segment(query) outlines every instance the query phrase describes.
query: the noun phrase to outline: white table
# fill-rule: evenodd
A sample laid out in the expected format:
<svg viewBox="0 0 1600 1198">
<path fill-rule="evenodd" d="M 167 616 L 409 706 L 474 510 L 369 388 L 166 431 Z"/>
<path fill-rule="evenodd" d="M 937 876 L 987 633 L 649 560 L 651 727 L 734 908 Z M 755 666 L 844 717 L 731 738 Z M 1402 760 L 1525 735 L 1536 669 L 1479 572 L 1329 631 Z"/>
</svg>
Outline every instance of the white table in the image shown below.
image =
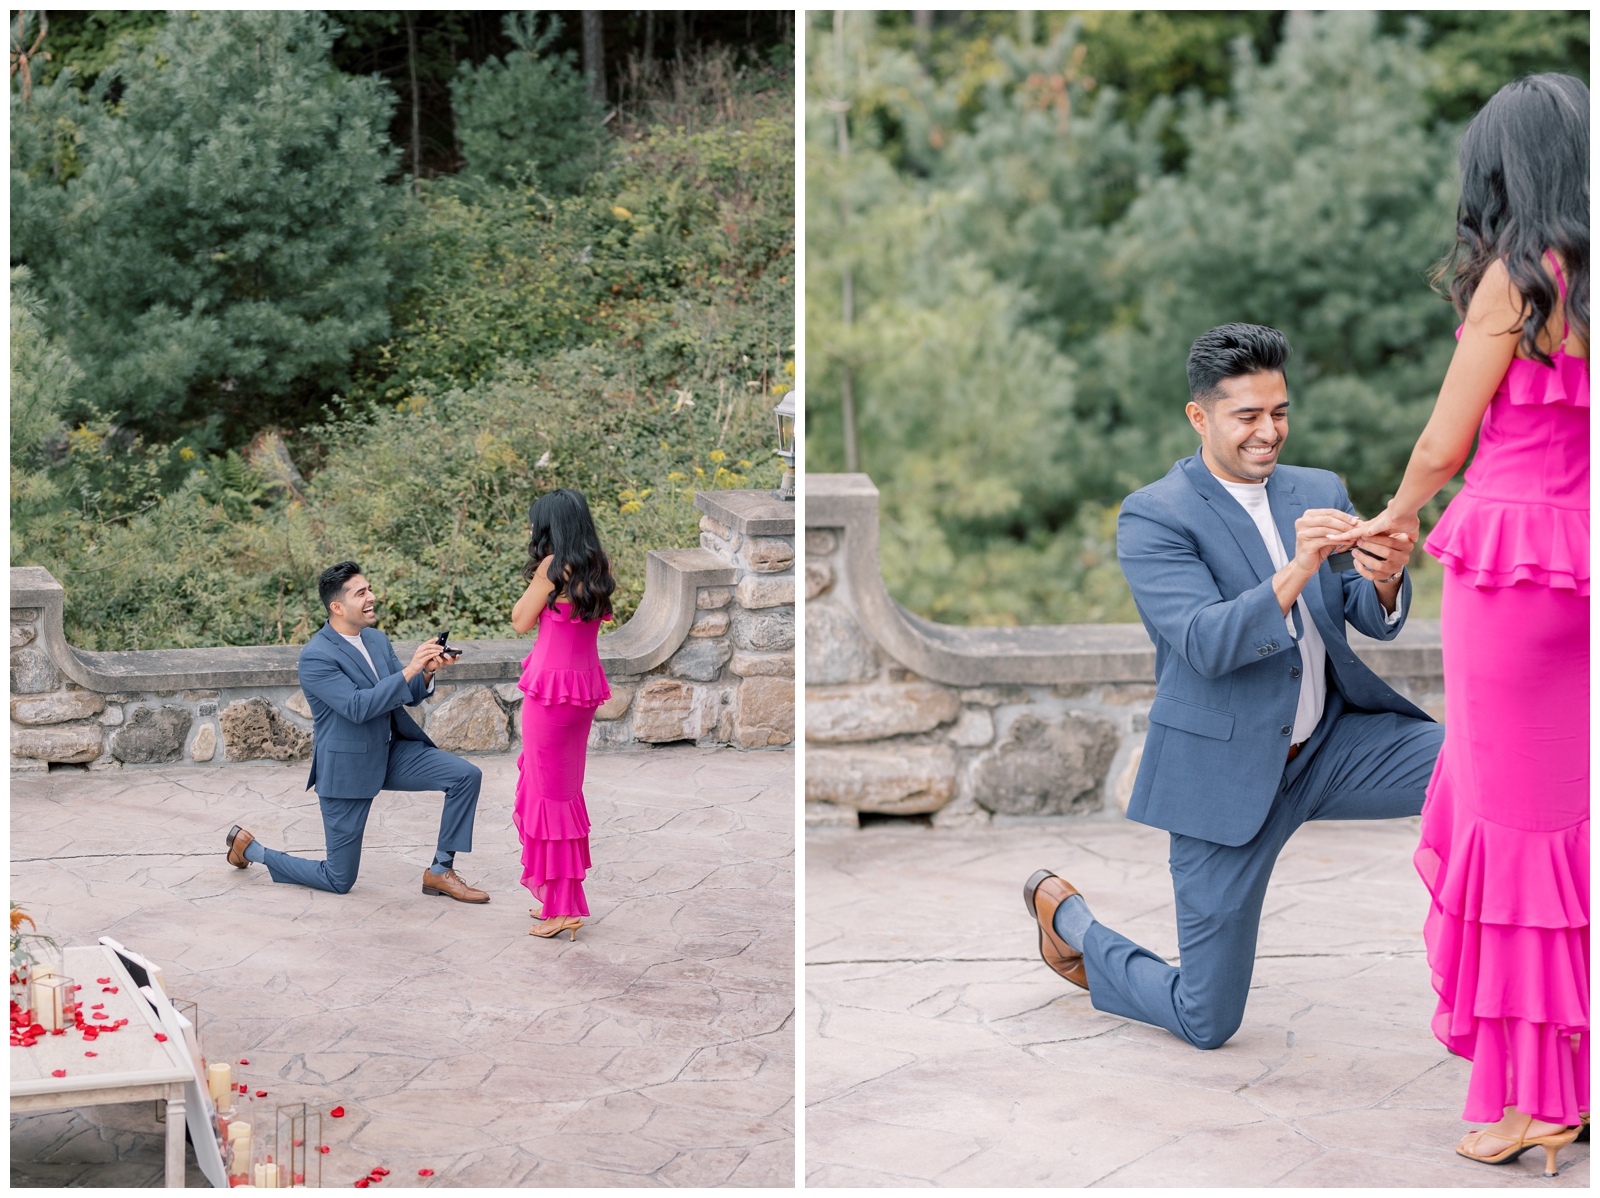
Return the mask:
<svg viewBox="0 0 1600 1198">
<path fill-rule="evenodd" d="M 182 1042 L 155 1040 L 162 1027 L 115 952 L 105 946 L 66 948 L 62 971 L 83 989 L 76 993 L 86 1013 L 92 1004 L 104 1002 L 104 1023 L 126 1018 L 128 1024 L 89 1043 L 75 1028 L 60 1036 L 44 1034 L 33 1047 L 10 1048 L 10 1109 L 13 1114 L 155 1099 L 166 1099 L 165 1185 L 169 1188 L 184 1188 L 186 1167 L 185 1084 L 195 1080 L 195 1069 Z M 118 994 L 104 993 L 99 977 L 109 977 Z M 65 1077 L 53 1077 L 52 1072 L 65 1069 Z"/>
</svg>

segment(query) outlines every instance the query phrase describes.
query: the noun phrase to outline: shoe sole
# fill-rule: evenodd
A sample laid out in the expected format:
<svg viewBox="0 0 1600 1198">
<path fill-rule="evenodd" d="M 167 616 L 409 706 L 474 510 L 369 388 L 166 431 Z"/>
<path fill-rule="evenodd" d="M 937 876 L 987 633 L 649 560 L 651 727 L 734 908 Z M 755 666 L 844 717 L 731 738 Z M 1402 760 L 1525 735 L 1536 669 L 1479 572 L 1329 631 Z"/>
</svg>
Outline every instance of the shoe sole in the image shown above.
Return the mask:
<svg viewBox="0 0 1600 1198">
<path fill-rule="evenodd" d="M 427 896 L 443 896 L 450 897 L 456 901 L 477 905 L 487 904 L 490 900 L 488 896 L 482 899 L 469 899 L 459 898 L 447 891 L 434 888 L 424 885 L 421 892 Z"/>
</svg>

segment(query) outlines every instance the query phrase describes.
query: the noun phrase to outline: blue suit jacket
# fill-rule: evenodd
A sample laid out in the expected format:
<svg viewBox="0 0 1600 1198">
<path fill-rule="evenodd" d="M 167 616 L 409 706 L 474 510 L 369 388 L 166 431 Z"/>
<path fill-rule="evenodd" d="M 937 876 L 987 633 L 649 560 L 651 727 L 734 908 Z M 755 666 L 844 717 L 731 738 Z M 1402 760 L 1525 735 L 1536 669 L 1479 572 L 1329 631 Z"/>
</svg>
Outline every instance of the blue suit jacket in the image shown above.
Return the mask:
<svg viewBox="0 0 1600 1198">
<path fill-rule="evenodd" d="M 393 736 L 433 745 L 404 708 L 419 702 L 426 696 L 426 684 L 421 674 L 408 681 L 387 637 L 375 628 L 365 628 L 360 636 L 380 676 L 376 678 L 359 652 L 326 624 L 303 649 L 298 662 L 299 681 L 314 718 L 313 758 L 307 789 L 316 786 L 319 796 L 362 799 L 374 797 L 382 787 L 387 771 L 389 743 Z"/>
<path fill-rule="evenodd" d="M 1212 842 L 1236 847 L 1250 841 L 1263 825 L 1283 775 L 1299 694 L 1300 649 L 1289 632 L 1271 585 L 1274 569 L 1256 524 L 1196 456 L 1177 462 L 1165 477 L 1130 495 L 1120 507 L 1117 553 L 1144 625 L 1156 647 L 1157 694 L 1149 714 L 1150 728 L 1128 810 L 1129 819 Z M 1430 718 L 1377 677 L 1350 649 L 1345 622 L 1369 637 L 1389 641 L 1405 622 L 1388 623 L 1374 586 L 1352 569 L 1336 575 L 1325 563 L 1302 592 L 1327 651 L 1329 707 Z M 1270 511 L 1287 550 L 1295 544 L 1294 523 L 1309 507 L 1355 511 L 1339 478 L 1325 470 L 1279 465 L 1266 482 Z M 1408 611 L 1412 585 L 1408 574 L 1398 599 L 1402 613 Z"/>
</svg>

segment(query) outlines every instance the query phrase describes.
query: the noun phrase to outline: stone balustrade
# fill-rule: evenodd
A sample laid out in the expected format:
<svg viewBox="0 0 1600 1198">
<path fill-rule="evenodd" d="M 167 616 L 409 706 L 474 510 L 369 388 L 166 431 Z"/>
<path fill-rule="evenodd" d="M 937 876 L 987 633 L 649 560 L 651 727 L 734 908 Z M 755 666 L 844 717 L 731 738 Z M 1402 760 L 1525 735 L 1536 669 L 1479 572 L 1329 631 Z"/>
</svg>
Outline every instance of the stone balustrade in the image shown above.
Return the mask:
<svg viewBox="0 0 1600 1198">
<path fill-rule="evenodd" d="M 1141 624 L 992 628 L 937 625 L 907 612 L 887 593 L 878 562 L 878 492 L 866 474 L 808 474 L 805 483 L 805 774 L 807 824 L 857 826 L 860 813 L 928 817 L 935 826 L 961 826 L 1124 812 L 1131 794 L 1154 696 L 1154 648 Z M 1410 620 L 1394 642 L 1377 642 L 1351 632 L 1352 648 L 1392 686 L 1442 720 L 1442 665 L 1437 621 Z"/>
<path fill-rule="evenodd" d="M 794 506 L 759 490 L 697 493 L 695 503 L 703 513 L 701 548 L 652 551 L 647 555 L 645 594 L 630 621 L 599 638 L 599 653 L 613 692 L 592 726 L 591 749 L 610 749 L 685 741 L 759 748 L 788 744 L 794 737 L 795 549 Z M 64 588 L 42 567 L 11 569 L 11 767 L 14 772 L 73 765 L 99 770 L 143 765 L 309 759 L 312 744 L 310 709 L 297 684 L 299 645 L 93 653 L 75 649 L 64 638 Z M 520 750 L 520 674 L 531 640 L 458 641 L 464 656 L 439 676 L 433 697 L 410 711 L 439 747 L 458 752 L 514 752 Z M 396 653 L 406 661 L 416 643 L 396 642 Z"/>
</svg>

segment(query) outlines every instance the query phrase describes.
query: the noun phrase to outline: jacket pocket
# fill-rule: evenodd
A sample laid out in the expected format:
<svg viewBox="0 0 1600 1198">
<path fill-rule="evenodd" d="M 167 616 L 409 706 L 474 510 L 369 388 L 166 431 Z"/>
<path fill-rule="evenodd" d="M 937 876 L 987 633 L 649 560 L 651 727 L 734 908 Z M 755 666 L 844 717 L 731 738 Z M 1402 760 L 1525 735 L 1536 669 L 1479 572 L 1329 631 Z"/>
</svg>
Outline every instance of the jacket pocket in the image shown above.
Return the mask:
<svg viewBox="0 0 1600 1198">
<path fill-rule="evenodd" d="M 342 740 L 330 740 L 324 743 L 322 747 L 327 750 L 336 752 L 363 753 L 369 751 L 366 743 L 361 741 L 340 739 Z"/>
<path fill-rule="evenodd" d="M 1190 703 L 1167 696 L 1158 695 L 1153 703 L 1148 717 L 1152 723 L 1219 740 L 1231 740 L 1235 717 L 1231 713 Z"/>
</svg>

